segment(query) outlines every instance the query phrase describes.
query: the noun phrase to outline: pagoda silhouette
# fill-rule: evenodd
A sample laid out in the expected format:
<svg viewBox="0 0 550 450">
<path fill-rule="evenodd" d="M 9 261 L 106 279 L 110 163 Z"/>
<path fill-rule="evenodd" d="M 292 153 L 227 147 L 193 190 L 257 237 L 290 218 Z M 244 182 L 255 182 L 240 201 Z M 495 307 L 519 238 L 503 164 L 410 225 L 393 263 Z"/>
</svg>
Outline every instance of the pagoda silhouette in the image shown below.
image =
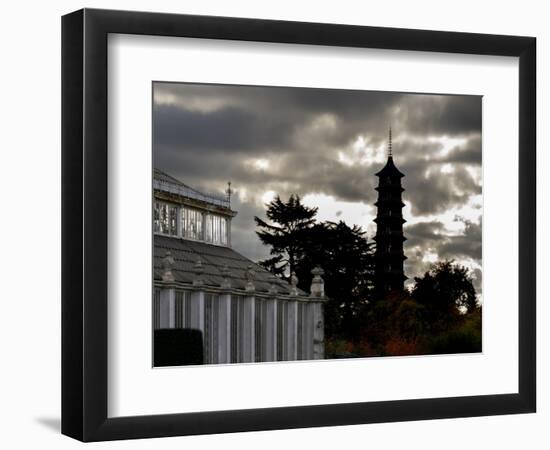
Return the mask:
<svg viewBox="0 0 550 450">
<path fill-rule="evenodd" d="M 404 273 L 403 263 L 406 258 L 403 248 L 403 244 L 406 239 L 403 233 L 403 224 L 407 221 L 403 220 L 402 209 L 405 205 L 402 200 L 402 193 L 404 189 L 400 181 L 405 175 L 397 169 L 393 161 L 392 148 L 392 136 L 390 127 L 389 131 L 388 156 L 386 164 L 376 175 L 379 179 L 378 187 L 374 188 L 378 191 L 378 199 L 375 205 L 377 209 L 377 216 L 374 221 L 377 225 L 377 230 L 375 238 L 376 245 L 375 258 L 375 291 L 377 298 L 385 298 L 390 291 L 404 291 L 404 282 L 407 278 Z"/>
</svg>

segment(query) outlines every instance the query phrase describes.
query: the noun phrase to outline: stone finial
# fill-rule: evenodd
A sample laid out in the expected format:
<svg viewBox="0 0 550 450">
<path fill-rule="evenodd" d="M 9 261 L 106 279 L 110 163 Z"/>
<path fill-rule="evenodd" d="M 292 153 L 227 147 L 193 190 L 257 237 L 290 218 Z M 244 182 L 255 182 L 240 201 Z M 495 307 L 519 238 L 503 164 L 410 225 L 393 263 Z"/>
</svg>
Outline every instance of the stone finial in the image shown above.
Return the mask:
<svg viewBox="0 0 550 450">
<path fill-rule="evenodd" d="M 193 272 L 195 275 L 193 282 L 194 287 L 195 286 L 202 286 L 204 283 L 203 275 L 205 270 L 201 260 L 200 255 L 197 260 L 197 261 L 193 267 Z"/>
<path fill-rule="evenodd" d="M 325 273 L 322 268 L 317 265 L 311 272 L 313 277 L 310 290 L 311 294 L 310 295 L 311 297 L 322 298 L 324 297 L 324 282 L 321 276 Z"/>
<path fill-rule="evenodd" d="M 248 292 L 254 292 L 255 290 L 255 286 L 254 282 L 255 276 L 255 272 L 252 265 L 248 265 L 247 270 L 245 272 L 246 283 L 245 290 Z"/>
<path fill-rule="evenodd" d="M 269 287 L 268 292 L 270 295 L 277 295 L 278 293 L 278 287 L 277 285 L 278 277 L 277 277 L 273 274 L 271 274 L 269 278 L 269 283 L 270 283 Z"/>
<path fill-rule="evenodd" d="M 166 251 L 164 258 L 162 260 L 162 281 L 167 282 L 174 282 L 175 278 L 172 271 L 173 267 L 174 267 L 175 261 L 170 251 Z"/>
<path fill-rule="evenodd" d="M 222 268 L 221 271 L 223 279 L 221 286 L 224 289 L 231 289 L 231 283 L 230 276 L 231 272 L 226 263 Z"/>
<path fill-rule="evenodd" d="M 290 282 L 291 286 L 290 289 L 290 295 L 293 296 L 297 296 L 298 294 L 298 290 L 297 286 L 298 282 L 298 277 L 294 274 L 292 274 L 290 278 Z"/>
</svg>

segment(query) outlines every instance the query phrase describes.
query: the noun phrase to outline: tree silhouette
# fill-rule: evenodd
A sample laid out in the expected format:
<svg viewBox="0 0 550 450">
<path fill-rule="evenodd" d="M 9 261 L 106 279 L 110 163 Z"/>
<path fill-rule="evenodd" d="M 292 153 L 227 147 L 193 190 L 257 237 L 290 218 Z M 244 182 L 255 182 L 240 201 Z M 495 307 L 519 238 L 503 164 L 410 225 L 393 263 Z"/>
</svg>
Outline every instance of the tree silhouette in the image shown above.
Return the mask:
<svg viewBox="0 0 550 450">
<path fill-rule="evenodd" d="M 458 321 L 458 316 L 465 312 L 470 313 L 475 311 L 478 306 L 476 292 L 468 269 L 455 263 L 451 260 L 437 263 L 420 278 L 415 276 L 415 284 L 411 293 L 412 298 L 425 307 L 427 319 L 434 331 L 448 327 L 450 323 Z"/>
<path fill-rule="evenodd" d="M 328 336 L 340 335 L 349 338 L 354 338 L 360 330 L 361 326 L 359 318 L 360 312 L 367 304 L 373 289 L 374 267 L 374 243 L 368 242 L 362 229 L 355 225 L 351 227 L 342 221 L 337 223 L 331 222 L 319 223 L 312 227 L 305 236 L 304 247 L 301 257 L 296 264 L 296 274 L 299 280 L 299 287 L 308 292 L 312 277 L 311 270 L 318 265 L 324 270 L 325 291 L 328 301 L 325 305 L 325 331 Z"/>
<path fill-rule="evenodd" d="M 272 272 L 288 280 L 295 271 L 296 262 L 303 250 L 306 240 L 306 232 L 314 225 L 317 208 L 310 208 L 302 204 L 299 195 L 291 195 L 287 202 L 283 202 L 278 194 L 267 206 L 266 214 L 271 224 L 255 216 L 254 220 L 261 230 L 256 232 L 262 242 L 271 247 L 270 253 L 273 257 L 259 263 Z"/>
</svg>

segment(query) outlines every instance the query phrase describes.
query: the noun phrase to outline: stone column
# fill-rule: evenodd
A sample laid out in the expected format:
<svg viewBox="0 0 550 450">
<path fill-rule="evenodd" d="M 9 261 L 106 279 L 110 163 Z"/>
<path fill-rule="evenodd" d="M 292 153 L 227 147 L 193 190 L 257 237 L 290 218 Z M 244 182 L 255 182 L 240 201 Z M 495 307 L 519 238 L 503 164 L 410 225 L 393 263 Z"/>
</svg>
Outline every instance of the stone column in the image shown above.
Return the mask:
<svg viewBox="0 0 550 450">
<path fill-rule="evenodd" d="M 242 362 L 254 362 L 255 360 L 255 306 L 255 295 L 250 295 L 244 298 L 242 307 L 243 309 L 243 314 L 242 316 L 243 320 L 241 324 L 239 324 L 241 328 L 242 344 L 241 355 L 242 353 Z"/>
<path fill-rule="evenodd" d="M 313 322 L 314 326 L 313 333 L 313 359 L 324 359 L 324 306 L 322 302 L 315 302 L 310 305 L 313 310 Z"/>
<path fill-rule="evenodd" d="M 205 331 L 204 321 L 205 294 L 203 290 L 203 278 L 204 268 L 200 256 L 193 268 L 194 277 L 193 284 L 194 290 L 191 294 L 191 328 L 200 330 L 203 334 L 203 346 L 205 342 L 204 329 Z"/>
<path fill-rule="evenodd" d="M 311 287 L 311 293 L 310 297 L 312 302 L 307 308 L 311 311 L 308 315 L 311 317 L 312 335 L 312 343 L 313 345 L 311 359 L 324 359 L 324 313 L 323 309 L 324 293 L 324 283 L 322 276 L 324 273 L 323 269 L 318 266 L 311 271 L 313 277 Z"/>
<path fill-rule="evenodd" d="M 304 301 L 303 306 L 303 347 L 303 360 L 309 360 L 313 359 L 313 304 Z"/>
<path fill-rule="evenodd" d="M 297 360 L 297 333 L 298 329 L 297 324 L 298 311 L 297 313 L 298 302 L 289 300 L 287 310 L 287 332 L 286 336 L 287 342 L 287 360 L 291 361 L 293 360 Z"/>
<path fill-rule="evenodd" d="M 222 289 L 227 290 L 227 293 L 221 293 L 219 297 L 218 322 L 218 363 L 230 363 L 230 352 L 231 338 L 230 334 L 231 314 L 231 295 L 229 292 L 230 288 L 231 290 L 230 271 L 226 264 L 221 270 L 223 278 Z"/>
<path fill-rule="evenodd" d="M 219 308 L 218 312 L 219 316 L 218 325 L 218 363 L 230 363 L 230 324 L 231 298 L 231 294 L 221 294 L 219 298 Z"/>
<path fill-rule="evenodd" d="M 297 347 L 298 343 L 298 302 L 296 298 L 298 294 L 298 287 L 297 289 L 298 279 L 295 274 L 292 273 L 290 283 L 290 297 L 288 302 L 287 319 L 288 328 L 287 329 L 287 360 L 298 360 L 298 351 Z"/>
<path fill-rule="evenodd" d="M 205 295 L 204 291 L 200 290 L 196 290 L 191 293 L 191 328 L 199 330 L 204 333 L 204 317 Z M 203 345 L 205 340 L 205 336 L 203 334 Z"/>
<path fill-rule="evenodd" d="M 262 322 L 264 329 L 264 335 L 265 339 L 264 344 L 263 361 L 277 361 L 277 303 L 276 299 L 266 299 L 264 302 L 264 316 Z"/>
<path fill-rule="evenodd" d="M 232 237 L 231 228 L 231 223 L 232 221 L 230 217 L 228 217 L 227 220 L 227 226 L 226 224 L 227 230 L 226 228 L 227 236 L 227 244 L 230 248 L 231 246 L 231 235 Z"/>
<path fill-rule="evenodd" d="M 172 288 L 161 288 L 159 299 L 160 303 L 159 308 L 160 316 L 159 320 L 161 329 L 171 328 L 175 328 L 175 290 Z"/>
<path fill-rule="evenodd" d="M 245 275 L 247 282 L 245 288 L 247 294 L 241 306 L 243 310 L 241 327 L 242 345 L 241 351 L 243 362 L 255 362 L 255 284 L 254 286 L 255 273 L 252 265 L 249 265 L 245 273 Z"/>
</svg>

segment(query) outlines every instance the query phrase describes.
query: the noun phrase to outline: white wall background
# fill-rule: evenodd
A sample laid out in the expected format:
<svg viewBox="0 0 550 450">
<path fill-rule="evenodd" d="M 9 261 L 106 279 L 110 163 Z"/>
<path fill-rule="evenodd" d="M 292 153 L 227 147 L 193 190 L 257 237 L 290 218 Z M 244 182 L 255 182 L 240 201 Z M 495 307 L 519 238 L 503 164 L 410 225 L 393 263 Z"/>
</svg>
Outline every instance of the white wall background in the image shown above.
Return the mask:
<svg viewBox="0 0 550 450">
<path fill-rule="evenodd" d="M 538 68 L 539 230 L 550 229 L 549 208 L 543 208 L 543 198 L 548 198 L 550 183 L 543 179 L 544 169 L 550 169 L 550 157 L 541 150 L 550 139 L 550 132 L 545 127 L 544 106 L 550 104 L 547 73 L 550 69 L 550 31 L 544 2 L 524 0 L 520 2 L 489 1 L 485 2 L 464 0 L 460 2 L 394 0 L 390 2 L 314 1 L 286 1 L 208 0 L 189 2 L 128 0 L 88 1 L 84 3 L 72 1 L 6 3 L 3 8 L 0 28 L 2 57 L 0 109 L 0 172 L 2 215 L 0 226 L 1 277 L 0 342 L 1 367 L 0 378 L 0 445 L 4 448 L 72 448 L 81 444 L 59 434 L 60 404 L 60 15 L 85 6 L 90 7 L 297 20 L 536 36 L 538 40 Z M 264 432 L 134 441 L 96 444 L 96 447 L 141 448 L 174 448 L 183 446 L 209 448 L 256 448 L 275 449 L 314 445 L 319 449 L 331 449 L 344 445 L 379 448 L 438 449 L 519 448 L 544 449 L 550 446 L 550 390 L 544 382 L 550 372 L 547 345 L 550 341 L 550 330 L 543 325 L 550 319 L 548 306 L 542 300 L 550 290 L 539 283 L 539 412 L 534 415 L 511 416 Z M 550 250 L 550 239 L 539 234 L 539 255 Z M 539 257 L 539 279 L 550 267 Z"/>
</svg>

